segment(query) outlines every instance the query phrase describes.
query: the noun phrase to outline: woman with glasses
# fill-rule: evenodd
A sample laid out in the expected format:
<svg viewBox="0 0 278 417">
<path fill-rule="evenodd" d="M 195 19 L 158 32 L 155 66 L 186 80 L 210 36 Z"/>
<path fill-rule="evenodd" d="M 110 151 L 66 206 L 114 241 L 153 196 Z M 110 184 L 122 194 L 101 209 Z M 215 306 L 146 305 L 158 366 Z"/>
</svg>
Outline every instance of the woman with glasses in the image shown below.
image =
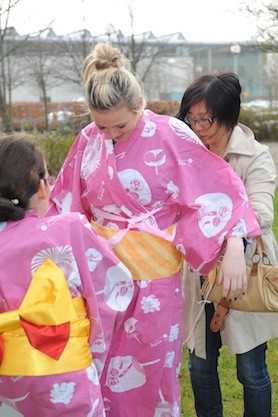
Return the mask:
<svg viewBox="0 0 278 417">
<path fill-rule="evenodd" d="M 276 313 L 250 313 L 230 310 L 224 321 L 223 330 L 216 332 L 210 331 L 210 323 L 214 313 L 214 305 L 206 304 L 205 311 L 201 312 L 199 290 L 204 278 L 187 267 L 185 271 L 186 297 L 186 319 L 185 343 L 190 350 L 189 363 L 191 382 L 195 398 L 195 406 L 198 417 L 223 417 L 223 411 L 219 379 L 217 371 L 219 351 L 222 344 L 227 344 L 231 352 L 236 354 L 237 372 L 238 379 L 243 386 L 244 398 L 244 417 L 271 417 L 271 384 L 266 364 L 266 341 L 278 336 L 278 318 Z M 250 200 L 260 224 L 267 253 L 272 263 L 277 263 L 278 257 L 277 245 L 272 229 L 274 215 L 273 200 L 276 184 L 276 172 L 274 163 L 267 147 L 257 142 L 251 129 L 239 123 L 241 86 L 238 77 L 231 72 L 217 75 L 211 74 L 201 76 L 193 81 L 186 90 L 183 96 L 177 117 L 187 123 L 210 151 L 227 161 L 243 181 Z M 247 247 L 245 256 L 247 265 L 251 265 L 255 242 Z M 227 189 L 231 184 L 227 183 Z"/>
</svg>

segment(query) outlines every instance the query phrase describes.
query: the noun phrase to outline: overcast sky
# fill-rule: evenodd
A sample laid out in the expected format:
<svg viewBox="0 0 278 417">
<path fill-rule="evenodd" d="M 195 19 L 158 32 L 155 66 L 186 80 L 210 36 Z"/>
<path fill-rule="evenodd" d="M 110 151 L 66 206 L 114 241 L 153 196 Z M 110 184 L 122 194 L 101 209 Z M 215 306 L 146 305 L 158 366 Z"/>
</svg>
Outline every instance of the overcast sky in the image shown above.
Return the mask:
<svg viewBox="0 0 278 417">
<path fill-rule="evenodd" d="M 240 10 L 243 0 L 133 0 L 134 22 L 134 34 L 151 31 L 157 36 L 178 32 L 182 33 L 187 40 L 194 41 L 240 41 L 249 40 L 256 34 L 256 25 Z M 130 35 L 130 19 L 128 13 L 128 0 L 20 0 L 12 11 L 9 26 L 15 26 L 16 30 L 21 34 L 29 33 L 44 28 L 53 20 L 52 27 L 57 34 L 64 34 L 73 32 L 86 27 L 94 35 L 105 33 L 109 24 L 113 25 L 116 30 L 120 29 L 124 35 Z M 3 11 L 6 0 L 2 0 Z"/>
</svg>

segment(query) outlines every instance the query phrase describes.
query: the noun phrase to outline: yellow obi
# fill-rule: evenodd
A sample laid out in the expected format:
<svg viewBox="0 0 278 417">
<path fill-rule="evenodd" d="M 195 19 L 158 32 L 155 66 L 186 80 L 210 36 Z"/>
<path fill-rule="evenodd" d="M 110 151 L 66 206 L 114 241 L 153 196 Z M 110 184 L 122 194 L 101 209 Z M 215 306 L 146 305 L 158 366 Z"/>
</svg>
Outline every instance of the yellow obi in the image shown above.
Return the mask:
<svg viewBox="0 0 278 417">
<path fill-rule="evenodd" d="M 148 232 L 137 230 L 128 230 L 118 244 L 113 247 L 114 252 L 118 257 L 130 271 L 134 280 L 150 280 L 164 278 L 174 275 L 181 269 L 183 262 L 183 256 L 181 252 L 177 250 L 175 244 L 161 237 Z M 114 229 L 100 225 L 91 219 L 91 223 L 99 235 L 107 240 L 121 231 L 121 229 Z M 168 227 L 164 232 L 170 235 L 175 225 Z"/>
<path fill-rule="evenodd" d="M 88 342 L 90 324 L 82 297 L 72 298 L 64 275 L 61 269 L 48 258 L 37 270 L 32 279 L 29 287 L 19 309 L 6 312 L 0 314 L 0 375 L 36 376 L 43 375 L 58 374 L 85 369 L 93 362 Z"/>
</svg>

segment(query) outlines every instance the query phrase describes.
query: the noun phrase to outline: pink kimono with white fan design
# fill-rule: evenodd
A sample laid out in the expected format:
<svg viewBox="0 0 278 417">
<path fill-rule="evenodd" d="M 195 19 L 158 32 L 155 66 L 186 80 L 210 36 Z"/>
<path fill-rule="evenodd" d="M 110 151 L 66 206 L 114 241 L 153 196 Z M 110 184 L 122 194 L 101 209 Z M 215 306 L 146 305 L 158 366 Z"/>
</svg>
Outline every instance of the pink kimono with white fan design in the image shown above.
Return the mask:
<svg viewBox="0 0 278 417">
<path fill-rule="evenodd" d="M 75 213 L 39 218 L 36 212 L 28 211 L 24 219 L 0 223 L 0 355 L 0 416 L 27 417 L 104 417 L 103 401 L 97 369 L 98 362 L 94 360 L 94 352 L 98 352 L 98 357 L 104 362 L 111 337 L 110 333 L 118 321 L 118 313 L 126 309 L 132 297 L 134 285 L 130 272 L 117 258 L 104 240 L 95 234 L 85 216 Z M 65 341 L 58 331 L 45 343 L 45 338 L 41 338 L 35 350 L 31 333 L 26 331 L 22 324 L 22 313 L 43 321 L 43 327 L 41 322 L 29 320 L 29 329 L 35 327 L 33 336 L 40 333 L 44 336 L 50 335 L 61 326 L 61 317 L 69 308 L 70 303 L 77 307 L 78 316 L 70 324 L 70 336 Z M 58 274 L 53 272 L 45 277 L 41 274 L 36 282 L 41 282 L 40 291 L 33 291 L 33 299 L 22 308 L 26 296 L 33 284 L 36 275 L 43 265 L 50 260 L 64 275 L 64 283 L 63 294 L 57 283 Z M 100 307 L 105 309 L 101 314 L 105 319 L 106 331 L 101 320 L 96 293 L 103 293 L 106 302 Z M 62 343 L 63 349 L 61 355 L 53 355 L 60 347 Z M 55 306 L 56 300 L 60 310 L 58 315 Z M 68 347 L 68 361 L 64 359 Z M 60 326 L 55 326 L 47 320 L 53 321 Z M 79 341 L 85 338 L 85 346 Z"/>
<path fill-rule="evenodd" d="M 181 282 L 182 259 L 184 255 L 190 266 L 205 275 L 210 270 L 227 238 L 231 236 L 250 237 L 260 234 L 260 230 L 242 182 L 226 162 L 208 151 L 193 132 L 182 121 L 145 110 L 144 115 L 126 142 L 113 142 L 92 123 L 83 129 L 76 139 L 63 166 L 52 191 L 52 212 L 80 211 L 88 217 L 99 234 L 105 237 L 117 255 L 131 271 L 135 286 L 135 292 L 126 312 L 120 316 L 112 337 L 107 360 L 99 366 L 103 393 L 108 417 L 137 417 L 180 416 L 180 406 L 178 376 L 181 359 L 182 321 L 184 300 Z"/>
</svg>

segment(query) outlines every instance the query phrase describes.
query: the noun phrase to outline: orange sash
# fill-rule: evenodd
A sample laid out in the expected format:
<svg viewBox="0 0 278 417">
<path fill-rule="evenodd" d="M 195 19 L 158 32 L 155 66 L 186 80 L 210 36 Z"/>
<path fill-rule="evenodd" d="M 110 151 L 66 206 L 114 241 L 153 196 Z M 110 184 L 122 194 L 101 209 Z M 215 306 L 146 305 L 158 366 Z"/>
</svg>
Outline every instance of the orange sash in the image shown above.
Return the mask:
<svg viewBox="0 0 278 417">
<path fill-rule="evenodd" d="M 181 269 L 183 262 L 183 256 L 181 252 L 177 250 L 175 244 L 163 238 L 144 231 L 134 230 L 128 230 L 121 240 L 113 249 L 116 255 L 130 271 L 134 280 L 150 280 L 163 278 L 171 276 L 175 274 Z M 119 230 L 100 225 L 91 219 L 91 223 L 99 235 L 107 240 L 119 232 Z M 174 227 L 174 224 L 164 231 L 170 235 Z"/>
</svg>

